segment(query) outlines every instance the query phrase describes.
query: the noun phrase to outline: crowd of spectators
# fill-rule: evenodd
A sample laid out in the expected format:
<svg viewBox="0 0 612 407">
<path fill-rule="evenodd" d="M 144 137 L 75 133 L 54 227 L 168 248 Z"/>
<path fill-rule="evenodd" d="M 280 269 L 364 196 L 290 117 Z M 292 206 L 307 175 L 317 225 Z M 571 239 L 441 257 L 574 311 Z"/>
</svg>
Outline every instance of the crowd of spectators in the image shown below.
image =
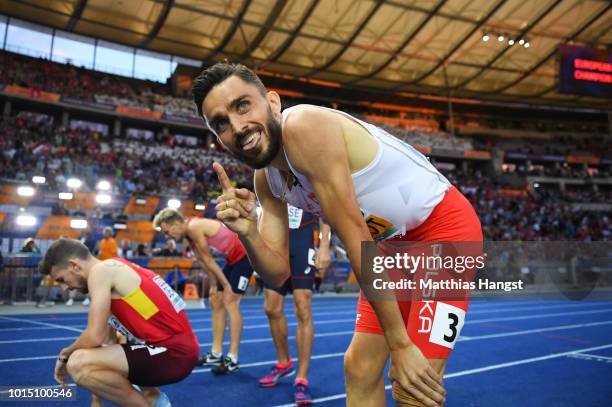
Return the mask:
<svg viewBox="0 0 612 407">
<path fill-rule="evenodd" d="M 81 128 L 72 129 L 61 126 L 54 127 L 51 117 L 20 112 L 15 118 L 5 117 L 0 124 L 0 165 L 2 169 L 1 178 L 28 182 L 33 175 L 46 175 L 48 188 L 60 190 L 65 189 L 66 180 L 74 175 L 84 180 L 83 190 L 92 190 L 100 179 L 108 178 L 117 193 L 148 195 L 172 195 L 196 198 L 206 197 L 212 188 L 216 190 L 217 179 L 212 169 L 212 162 L 216 160 L 222 163 L 231 177 L 238 182 L 252 178 L 251 170 L 226 154 L 213 148 L 186 147 L 173 142 L 171 136 L 162 136 L 149 141 L 106 137 L 92 130 Z"/>
<path fill-rule="evenodd" d="M 459 186 L 474 207 L 481 221 L 485 238 L 489 240 L 516 241 L 555 241 L 576 240 L 581 241 L 612 240 L 612 215 L 610 211 L 599 212 L 576 210 L 572 203 L 591 203 L 595 202 L 610 203 L 611 192 L 571 191 L 562 192 L 558 189 L 544 188 L 526 189 L 521 196 L 508 197 L 500 193 L 501 186 L 493 179 L 477 171 L 468 172 L 458 171 L 445 174 L 452 183 Z"/>
<path fill-rule="evenodd" d="M 197 117 L 192 100 L 172 96 L 169 87 L 165 85 L 147 81 L 129 79 L 66 64 L 55 63 L 44 59 L 38 59 L 6 52 L 0 52 L 0 84 L 12 84 L 37 90 L 55 93 L 89 102 L 93 102 L 142 108 L 179 116 L 192 117 Z"/>
</svg>

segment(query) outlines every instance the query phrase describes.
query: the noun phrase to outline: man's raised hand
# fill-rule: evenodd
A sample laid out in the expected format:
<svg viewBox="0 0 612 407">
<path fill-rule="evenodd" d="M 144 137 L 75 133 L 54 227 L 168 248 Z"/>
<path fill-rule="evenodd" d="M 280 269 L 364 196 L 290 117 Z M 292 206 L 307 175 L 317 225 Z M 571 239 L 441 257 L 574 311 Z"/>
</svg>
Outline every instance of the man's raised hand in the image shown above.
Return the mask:
<svg viewBox="0 0 612 407">
<path fill-rule="evenodd" d="M 245 236 L 257 230 L 256 197 L 254 193 L 244 188 L 236 189 L 232 186 L 229 178 L 222 165 L 216 162 L 212 166 L 218 177 L 222 190 L 222 194 L 218 197 L 216 206 L 217 218 L 223 222 L 229 229 L 242 236 Z"/>
</svg>

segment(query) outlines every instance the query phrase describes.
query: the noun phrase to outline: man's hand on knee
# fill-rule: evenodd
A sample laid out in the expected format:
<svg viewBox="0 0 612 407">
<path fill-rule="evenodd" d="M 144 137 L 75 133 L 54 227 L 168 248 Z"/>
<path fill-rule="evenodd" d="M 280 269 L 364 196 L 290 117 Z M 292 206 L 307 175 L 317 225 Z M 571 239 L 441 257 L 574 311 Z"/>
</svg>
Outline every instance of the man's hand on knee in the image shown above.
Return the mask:
<svg viewBox="0 0 612 407">
<path fill-rule="evenodd" d="M 424 406 L 431 407 L 436 407 L 440 406 L 444 403 L 446 393 L 443 387 L 441 376 L 434 370 L 429 362 L 415 345 L 411 345 L 407 347 L 397 349 L 391 351 L 391 366 L 389 372 L 389 378 L 394 384 L 394 397 L 396 393 L 400 396 L 405 393 L 408 400 L 411 395 Z"/>
</svg>

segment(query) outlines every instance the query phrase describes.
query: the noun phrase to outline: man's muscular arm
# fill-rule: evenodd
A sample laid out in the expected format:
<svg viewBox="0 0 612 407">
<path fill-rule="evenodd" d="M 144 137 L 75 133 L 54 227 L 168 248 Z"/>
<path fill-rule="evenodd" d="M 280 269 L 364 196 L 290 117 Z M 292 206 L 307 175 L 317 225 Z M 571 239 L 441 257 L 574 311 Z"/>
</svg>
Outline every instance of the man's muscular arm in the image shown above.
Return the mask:
<svg viewBox="0 0 612 407">
<path fill-rule="evenodd" d="M 361 213 L 354 188 L 343 127 L 337 114 L 325 110 L 312 107 L 294 111 L 286 118 L 283 136 L 283 144 L 288 158 L 296 170 L 306 175 L 313 188 L 325 216 L 344 243 L 354 272 L 361 287 L 365 288 L 370 280 L 361 269 L 361 241 L 371 240 L 370 232 Z M 436 406 L 443 401 L 444 390 L 441 379 L 408 336 L 397 301 L 370 301 L 378 318 L 391 354 L 390 378 L 400 384 L 404 390 L 410 393 L 428 406 Z"/>
</svg>

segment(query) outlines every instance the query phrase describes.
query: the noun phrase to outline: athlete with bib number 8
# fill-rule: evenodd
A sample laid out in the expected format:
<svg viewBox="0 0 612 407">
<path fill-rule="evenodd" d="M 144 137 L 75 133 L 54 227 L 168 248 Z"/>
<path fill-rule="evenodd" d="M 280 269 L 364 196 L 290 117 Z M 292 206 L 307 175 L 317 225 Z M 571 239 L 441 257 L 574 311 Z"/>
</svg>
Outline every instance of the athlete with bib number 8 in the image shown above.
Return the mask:
<svg viewBox="0 0 612 407">
<path fill-rule="evenodd" d="M 175 383 L 187 377 L 195 366 L 199 356 L 199 345 L 185 311 L 186 304 L 176 292 L 156 273 L 120 258 L 102 261 L 91 255 L 89 249 L 77 240 L 62 238 L 52 244 L 47 251 L 40 265 L 41 273 L 52 277 L 64 290 L 73 289 L 90 294 L 91 300 L 86 328 L 73 344 L 61 350 L 56 364 L 54 376 L 59 383 L 65 386 L 69 375 L 80 386 L 88 390 L 100 398 L 121 406 L 144 406 L 167 407 L 171 405 L 166 395 L 153 388 L 141 393 L 131 385 L 151 387 Z M 108 324 L 127 338 L 127 343 L 104 346 L 108 331 Z"/>
</svg>

